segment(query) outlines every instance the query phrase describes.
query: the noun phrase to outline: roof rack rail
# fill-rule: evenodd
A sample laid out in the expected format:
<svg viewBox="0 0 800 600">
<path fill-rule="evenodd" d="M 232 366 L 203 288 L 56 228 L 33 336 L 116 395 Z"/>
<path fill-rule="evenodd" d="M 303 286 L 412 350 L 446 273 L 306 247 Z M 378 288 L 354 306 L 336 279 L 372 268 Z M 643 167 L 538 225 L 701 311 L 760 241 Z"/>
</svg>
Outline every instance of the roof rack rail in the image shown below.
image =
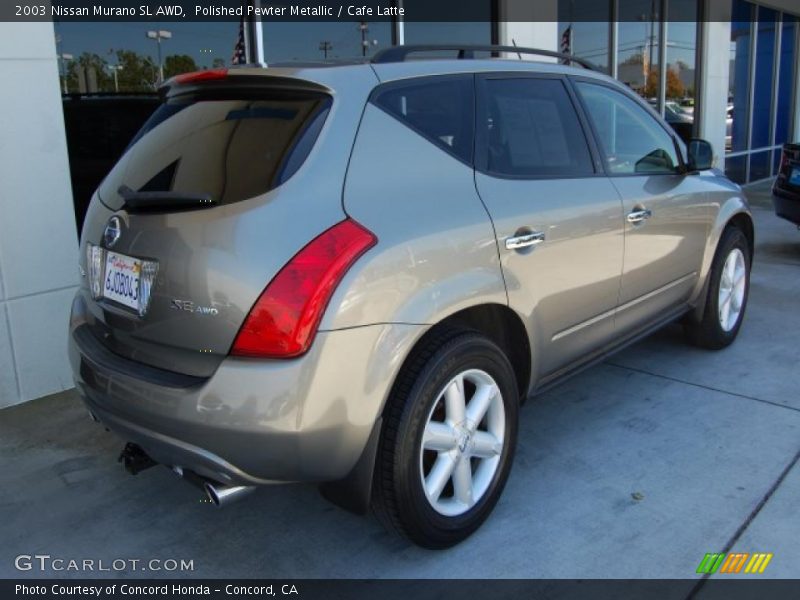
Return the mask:
<svg viewBox="0 0 800 600">
<path fill-rule="evenodd" d="M 520 55 L 525 54 L 552 57 L 576 63 L 587 69 L 599 72 L 604 72 L 590 61 L 571 55 L 543 49 L 500 45 L 474 45 L 444 44 L 442 45 L 403 45 L 395 46 L 378 51 L 373 57 L 371 62 L 376 64 L 404 62 L 409 55 L 423 52 L 458 51 L 458 59 L 474 59 L 476 51 L 497 53 L 498 52 L 510 53 Z"/>
</svg>

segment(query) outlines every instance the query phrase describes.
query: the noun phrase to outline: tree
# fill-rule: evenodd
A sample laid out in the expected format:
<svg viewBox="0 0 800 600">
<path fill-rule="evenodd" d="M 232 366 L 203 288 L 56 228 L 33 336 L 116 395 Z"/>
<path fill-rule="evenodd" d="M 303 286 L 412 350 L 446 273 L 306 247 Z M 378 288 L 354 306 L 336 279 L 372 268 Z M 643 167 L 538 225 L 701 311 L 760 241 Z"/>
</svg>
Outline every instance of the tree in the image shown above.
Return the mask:
<svg viewBox="0 0 800 600">
<path fill-rule="evenodd" d="M 627 57 L 627 58 L 619 64 L 624 65 L 639 65 L 643 64 L 643 60 L 644 60 L 642 52 L 636 52 Z"/>
<path fill-rule="evenodd" d="M 158 67 L 152 59 L 148 56 L 143 56 L 133 51 L 127 50 L 119 50 L 116 52 L 117 60 L 117 64 L 122 67 L 119 73 L 119 85 L 120 91 L 131 92 L 151 92 L 155 90 L 157 86 L 158 76 Z"/>
<path fill-rule="evenodd" d="M 89 89 L 84 90 L 88 92 L 113 91 L 113 78 L 108 70 L 108 63 L 101 57 L 95 53 L 84 52 L 75 60 L 69 62 L 67 69 L 67 83 L 69 92 L 76 92 L 80 91 L 80 77 L 79 73 L 81 70 L 90 81 L 93 77 L 97 85 L 95 89 L 90 89 L 90 82 L 86 80 L 86 84 Z"/>
<path fill-rule="evenodd" d="M 685 94 L 685 87 L 674 68 L 668 67 L 666 75 L 666 86 L 667 84 L 666 95 L 667 98 L 682 98 Z M 656 97 L 659 84 L 660 72 L 659 68 L 654 66 L 649 69 L 648 75 L 644 91 L 645 97 Z"/>
<path fill-rule="evenodd" d="M 225 60 L 221 58 L 214 58 L 212 64 L 212 68 L 214 69 L 218 69 L 223 68 L 227 65 L 226 64 Z"/>
<path fill-rule="evenodd" d="M 191 56 L 184 54 L 179 55 L 171 55 L 166 57 L 164 61 L 164 76 L 165 80 L 176 75 L 199 70 L 197 64 Z"/>
</svg>

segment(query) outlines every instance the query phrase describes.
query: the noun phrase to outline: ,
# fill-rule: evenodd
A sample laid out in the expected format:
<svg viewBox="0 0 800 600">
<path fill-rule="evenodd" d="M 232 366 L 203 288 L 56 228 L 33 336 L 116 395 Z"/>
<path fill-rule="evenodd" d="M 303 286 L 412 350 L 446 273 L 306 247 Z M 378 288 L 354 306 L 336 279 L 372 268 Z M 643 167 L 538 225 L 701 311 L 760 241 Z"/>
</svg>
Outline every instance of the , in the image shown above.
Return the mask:
<svg viewBox="0 0 800 600">
<path fill-rule="evenodd" d="M 712 168 L 713 150 L 703 139 L 685 145 L 644 100 L 585 61 L 523 47 L 401 46 L 378 52 L 370 62 L 222 69 L 182 75 L 164 83 L 162 104 L 94 194 L 83 229 L 83 280 L 72 304 L 69 353 L 76 385 L 92 416 L 127 442 L 122 458 L 132 473 L 159 463 L 204 489 L 213 504 L 224 505 L 270 483 L 317 482 L 326 498 L 356 513 L 373 508 L 383 524 L 423 546 L 441 549 L 460 542 L 482 525 L 500 497 L 513 463 L 521 402 L 670 322 L 682 321 L 688 341 L 707 349 L 721 349 L 735 341 L 746 311 L 753 246 L 753 221 L 740 187 Z M 580 64 L 473 58 L 478 50 L 552 57 Z M 420 52 L 456 51 L 460 59 L 408 60 Z"/>
</svg>

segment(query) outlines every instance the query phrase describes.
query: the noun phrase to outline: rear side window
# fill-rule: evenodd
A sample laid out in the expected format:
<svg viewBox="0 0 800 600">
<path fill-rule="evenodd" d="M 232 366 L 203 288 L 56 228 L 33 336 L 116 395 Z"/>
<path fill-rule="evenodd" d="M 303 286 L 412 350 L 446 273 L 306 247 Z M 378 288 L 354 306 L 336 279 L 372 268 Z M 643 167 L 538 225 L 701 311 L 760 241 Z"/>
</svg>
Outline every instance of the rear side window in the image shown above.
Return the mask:
<svg viewBox="0 0 800 600">
<path fill-rule="evenodd" d="M 482 164 L 488 172 L 502 176 L 521 177 L 569 177 L 591 175 L 594 171 L 591 154 L 579 119 L 563 82 L 558 79 L 534 78 L 485 78 L 483 82 L 484 113 L 478 122 L 482 130 L 481 137 L 486 140 Z"/>
<path fill-rule="evenodd" d="M 460 76 L 429 77 L 405 81 L 399 84 L 394 83 L 378 88 L 371 98 L 372 102 L 436 145 L 460 160 L 471 165 L 473 152 L 474 106 L 473 76 L 469 75 Z"/>
<path fill-rule="evenodd" d="M 286 91 L 247 91 L 203 92 L 175 97 L 162 104 L 142 128 L 100 188 L 100 197 L 107 201 L 117 199 L 119 187 L 124 186 L 136 191 L 207 194 L 222 204 L 228 204 L 260 195 L 283 183 L 301 166 L 313 147 L 330 108 L 330 97 L 321 93 Z"/>
</svg>

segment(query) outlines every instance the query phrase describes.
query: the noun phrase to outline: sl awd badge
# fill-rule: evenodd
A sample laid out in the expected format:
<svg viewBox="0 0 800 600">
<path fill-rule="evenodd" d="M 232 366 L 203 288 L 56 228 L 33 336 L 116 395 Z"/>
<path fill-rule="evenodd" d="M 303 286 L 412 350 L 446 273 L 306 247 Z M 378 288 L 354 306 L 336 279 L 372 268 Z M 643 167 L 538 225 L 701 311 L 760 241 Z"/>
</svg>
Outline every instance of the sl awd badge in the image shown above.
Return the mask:
<svg viewBox="0 0 800 600">
<path fill-rule="evenodd" d="M 188 300 L 172 299 L 170 305 L 171 309 L 187 312 L 194 314 L 208 316 L 216 316 L 219 314 L 219 310 L 215 307 L 211 306 L 198 306 L 193 302 Z"/>
</svg>

